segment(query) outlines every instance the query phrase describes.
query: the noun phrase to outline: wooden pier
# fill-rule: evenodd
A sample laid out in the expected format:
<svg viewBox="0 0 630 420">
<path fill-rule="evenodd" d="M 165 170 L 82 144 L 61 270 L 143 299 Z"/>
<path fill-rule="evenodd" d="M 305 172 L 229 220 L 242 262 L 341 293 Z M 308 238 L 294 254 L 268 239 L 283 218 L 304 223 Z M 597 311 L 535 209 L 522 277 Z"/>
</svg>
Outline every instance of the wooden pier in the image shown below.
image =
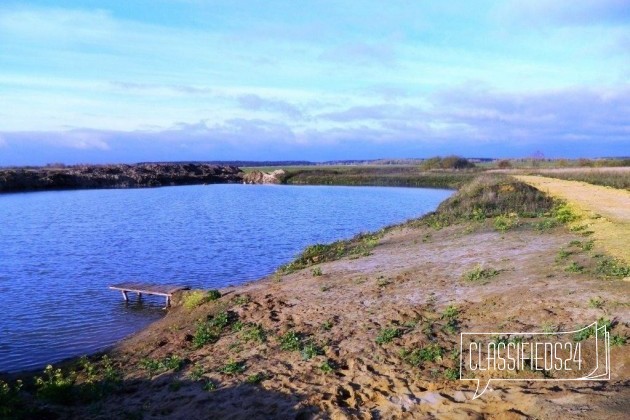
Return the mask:
<svg viewBox="0 0 630 420">
<path fill-rule="evenodd" d="M 140 301 L 142 294 L 163 296 L 166 298 L 166 304 L 164 309 L 166 309 L 170 306 L 172 294 L 181 290 L 188 290 L 190 287 L 178 285 L 165 285 L 142 283 L 137 283 L 128 282 L 124 283 L 120 283 L 109 286 L 109 289 L 121 291 L 125 302 L 129 301 L 128 292 L 136 293 Z"/>
</svg>

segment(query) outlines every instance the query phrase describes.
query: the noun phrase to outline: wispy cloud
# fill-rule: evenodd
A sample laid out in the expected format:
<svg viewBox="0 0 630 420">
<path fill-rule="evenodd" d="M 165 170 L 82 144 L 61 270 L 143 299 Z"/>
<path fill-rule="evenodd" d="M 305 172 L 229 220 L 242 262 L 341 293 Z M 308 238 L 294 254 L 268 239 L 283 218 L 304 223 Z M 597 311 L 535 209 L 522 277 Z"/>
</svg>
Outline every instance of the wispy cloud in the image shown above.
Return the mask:
<svg viewBox="0 0 630 420">
<path fill-rule="evenodd" d="M 328 156 L 351 157 L 381 153 L 397 155 L 469 150 L 489 154 L 526 151 L 535 144 L 559 150 L 559 144 L 571 144 L 571 151 L 611 150 L 628 138 L 628 80 L 630 73 L 627 1 L 615 0 L 497 2 L 411 2 L 394 0 L 384 9 L 381 1 L 295 2 L 272 0 L 257 8 L 246 0 L 169 0 L 122 3 L 104 0 L 93 10 L 78 0 L 64 0 L 64 7 L 49 8 L 13 4 L 0 6 L 0 110 L 0 131 L 4 139 L 2 163 L 23 159 L 56 160 L 99 160 L 103 161 L 214 158 L 299 157 L 303 158 Z"/>
<path fill-rule="evenodd" d="M 259 111 L 267 111 L 279 113 L 293 119 L 300 119 L 304 117 L 302 110 L 298 107 L 286 101 L 275 99 L 271 99 L 263 98 L 258 95 L 252 94 L 247 94 L 236 97 L 240 107 L 246 110 Z"/>
</svg>

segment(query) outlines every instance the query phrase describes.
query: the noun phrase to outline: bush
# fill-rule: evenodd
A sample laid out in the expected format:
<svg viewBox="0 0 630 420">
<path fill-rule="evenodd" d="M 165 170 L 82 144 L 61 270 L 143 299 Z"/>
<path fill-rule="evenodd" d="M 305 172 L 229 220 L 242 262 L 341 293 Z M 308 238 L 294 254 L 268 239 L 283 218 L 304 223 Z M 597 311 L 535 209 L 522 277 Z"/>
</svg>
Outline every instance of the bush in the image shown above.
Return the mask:
<svg viewBox="0 0 630 420">
<path fill-rule="evenodd" d="M 463 169 L 474 168 L 475 166 L 473 163 L 464 158 L 457 156 L 452 155 L 443 158 L 441 157 L 435 157 L 427 159 L 423 161 L 420 167 L 424 170 L 443 169 Z"/>
<path fill-rule="evenodd" d="M 72 392 L 74 384 L 76 379 L 76 375 L 72 373 L 64 375 L 61 369 L 54 369 L 52 365 L 48 365 L 43 372 L 43 377 L 35 377 L 35 384 L 37 391 L 37 395 L 42 398 L 51 402 L 61 404 L 68 404 L 72 402 L 74 396 Z"/>
</svg>

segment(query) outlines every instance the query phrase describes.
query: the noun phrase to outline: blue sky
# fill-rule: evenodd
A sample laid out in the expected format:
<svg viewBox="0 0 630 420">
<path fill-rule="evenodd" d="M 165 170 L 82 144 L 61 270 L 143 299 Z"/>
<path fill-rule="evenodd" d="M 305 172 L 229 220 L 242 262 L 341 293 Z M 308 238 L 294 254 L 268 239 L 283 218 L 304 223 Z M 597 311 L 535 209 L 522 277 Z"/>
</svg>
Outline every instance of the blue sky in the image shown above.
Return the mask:
<svg viewBox="0 0 630 420">
<path fill-rule="evenodd" d="M 630 0 L 427 1 L 362 1 L 150 0 L 116 1 L 68 0 L 15 2 L 0 3 L 0 165 L 91 162 L 129 162 L 153 160 L 270 160 L 299 159 L 312 160 L 417 157 L 456 153 L 468 156 L 525 157 L 539 150 L 549 157 L 630 155 Z"/>
</svg>

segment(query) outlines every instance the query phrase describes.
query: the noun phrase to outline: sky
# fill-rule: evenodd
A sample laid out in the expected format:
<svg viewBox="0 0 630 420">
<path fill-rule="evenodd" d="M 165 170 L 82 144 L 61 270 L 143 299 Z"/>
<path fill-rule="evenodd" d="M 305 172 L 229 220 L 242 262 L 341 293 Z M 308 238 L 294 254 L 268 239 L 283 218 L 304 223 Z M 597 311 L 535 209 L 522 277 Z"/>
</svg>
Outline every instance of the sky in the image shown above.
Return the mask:
<svg viewBox="0 0 630 420">
<path fill-rule="evenodd" d="M 5 1 L 0 2 L 0 165 L 24 165 L 189 160 L 323 160 L 426 157 L 453 153 L 470 157 L 528 157 L 539 151 L 548 157 L 630 156 L 630 0 L 505 0 L 501 1 L 341 0 L 124 0 L 49 0 Z"/>
</svg>

